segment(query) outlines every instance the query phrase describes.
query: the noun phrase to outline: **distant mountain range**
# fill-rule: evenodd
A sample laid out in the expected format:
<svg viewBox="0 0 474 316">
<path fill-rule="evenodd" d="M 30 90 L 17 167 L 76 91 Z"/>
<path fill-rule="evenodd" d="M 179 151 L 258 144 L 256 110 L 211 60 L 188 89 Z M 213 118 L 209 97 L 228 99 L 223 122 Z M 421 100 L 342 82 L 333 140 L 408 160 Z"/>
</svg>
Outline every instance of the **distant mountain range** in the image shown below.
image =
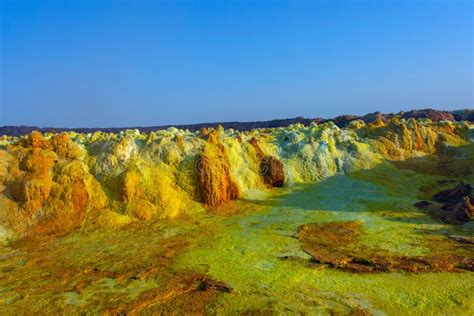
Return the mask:
<svg viewBox="0 0 474 316">
<path fill-rule="evenodd" d="M 231 121 L 233 122 L 221 122 L 178 125 L 148 126 L 144 127 L 122 127 L 100 128 L 67 128 L 45 127 L 44 128 L 33 126 L 0 126 L 0 135 L 18 136 L 31 133 L 32 131 L 47 132 L 52 132 L 75 131 L 81 133 L 92 133 L 97 131 L 110 132 L 118 132 L 129 129 L 137 129 L 143 132 L 147 132 L 166 129 L 170 127 L 175 127 L 181 129 L 188 129 L 192 131 L 200 130 L 202 128 L 216 127 L 220 125 L 227 129 L 234 129 L 244 131 L 260 128 L 268 128 L 285 127 L 293 124 L 300 123 L 306 125 L 312 122 L 320 123 L 332 121 L 340 127 L 344 127 L 350 122 L 354 120 L 360 119 L 368 123 L 372 122 L 379 118 L 384 121 L 396 115 L 406 119 L 411 118 L 428 118 L 434 121 L 440 121 L 444 120 L 449 121 L 467 121 L 474 122 L 474 109 L 468 109 L 453 111 L 445 111 L 430 109 L 425 109 L 421 110 L 415 110 L 404 112 L 386 114 L 379 112 L 370 113 L 364 116 L 346 115 L 339 116 L 331 119 L 298 117 L 287 119 L 278 119 L 265 121 L 243 122 Z"/>
</svg>

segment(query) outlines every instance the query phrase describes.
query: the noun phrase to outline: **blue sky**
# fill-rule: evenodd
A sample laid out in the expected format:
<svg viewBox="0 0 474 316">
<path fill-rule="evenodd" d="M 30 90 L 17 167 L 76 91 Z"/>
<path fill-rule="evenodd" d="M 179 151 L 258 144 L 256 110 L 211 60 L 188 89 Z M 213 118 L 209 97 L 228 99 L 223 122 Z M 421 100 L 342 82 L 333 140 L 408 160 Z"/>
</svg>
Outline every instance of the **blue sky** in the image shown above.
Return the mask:
<svg viewBox="0 0 474 316">
<path fill-rule="evenodd" d="M 1 34 L 1 90 L 0 125 L 26 125 L 68 127 L 138 126 L 224 121 L 249 121 L 300 116 L 311 117 L 331 117 L 342 114 L 362 114 L 375 111 L 392 112 L 409 109 L 430 107 L 444 109 L 473 108 L 473 1 L 386 0 L 374 1 L 142 1 L 83 0 L 43 1 L 0 0 Z"/>
</svg>

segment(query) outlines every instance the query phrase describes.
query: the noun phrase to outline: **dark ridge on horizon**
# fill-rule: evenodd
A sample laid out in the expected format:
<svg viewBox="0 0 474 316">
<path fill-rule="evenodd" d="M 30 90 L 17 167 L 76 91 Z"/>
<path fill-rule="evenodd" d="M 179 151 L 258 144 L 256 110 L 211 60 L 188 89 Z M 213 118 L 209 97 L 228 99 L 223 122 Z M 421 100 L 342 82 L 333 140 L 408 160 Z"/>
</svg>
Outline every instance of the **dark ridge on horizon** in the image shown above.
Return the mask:
<svg viewBox="0 0 474 316">
<path fill-rule="evenodd" d="M 159 130 L 163 130 L 172 127 L 180 129 L 187 129 L 191 131 L 197 131 L 203 128 L 215 128 L 220 125 L 227 129 L 231 128 L 242 131 L 246 131 L 258 128 L 273 128 L 284 127 L 298 123 L 307 125 L 312 122 L 321 123 L 331 121 L 340 127 L 346 127 L 350 121 L 360 119 L 369 124 L 379 118 L 385 121 L 394 116 L 398 115 L 405 119 L 414 118 L 428 118 L 435 122 L 444 120 L 449 121 L 467 121 L 474 122 L 474 109 L 468 109 L 452 111 L 446 111 L 430 109 L 422 109 L 396 113 L 390 113 L 386 114 L 379 112 L 370 113 L 363 116 L 349 115 L 342 115 L 331 119 L 298 117 L 286 119 L 276 119 L 264 121 L 240 122 L 236 121 L 174 125 L 124 127 L 94 128 L 64 128 L 28 126 L 0 126 L 0 135 L 17 136 L 28 134 L 33 131 L 46 132 L 55 132 L 74 131 L 80 133 L 92 133 L 97 131 L 118 133 L 116 132 L 132 129 L 137 129 L 141 132 L 149 132 Z"/>
</svg>

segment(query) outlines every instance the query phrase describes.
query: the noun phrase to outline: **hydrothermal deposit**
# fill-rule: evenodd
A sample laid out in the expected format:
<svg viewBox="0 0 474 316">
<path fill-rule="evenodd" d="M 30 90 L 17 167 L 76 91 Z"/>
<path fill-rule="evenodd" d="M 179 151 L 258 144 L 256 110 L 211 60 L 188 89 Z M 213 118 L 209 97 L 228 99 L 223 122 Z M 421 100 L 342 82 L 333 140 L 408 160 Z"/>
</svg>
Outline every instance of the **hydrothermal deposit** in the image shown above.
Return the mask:
<svg viewBox="0 0 474 316">
<path fill-rule="evenodd" d="M 364 312 L 377 314 L 412 308 L 414 303 L 392 301 L 402 286 L 395 273 L 417 292 L 416 283 L 427 285 L 426 294 L 419 296 L 418 312 L 472 312 L 473 256 L 471 219 L 473 202 L 470 190 L 455 201 L 445 201 L 446 191 L 461 181 L 472 182 L 474 128 L 467 122 L 419 120 L 395 116 L 385 120 L 379 119 L 367 124 L 361 120 L 353 120 L 343 129 L 330 122 L 246 131 L 218 128 L 195 132 L 173 128 L 147 133 L 131 130 L 116 133 L 36 132 L 18 137 L 2 136 L 0 144 L 0 239 L 4 245 L 0 257 L 1 273 L 0 311 L 31 313 L 49 311 L 121 313 L 147 311 L 151 313 L 187 312 L 191 313 L 250 312 L 254 311 L 340 313 Z M 358 292 L 356 287 L 366 288 L 370 279 L 364 274 L 377 272 L 373 286 L 387 282 L 386 293 Z M 428 296 L 436 292 L 436 283 L 444 283 L 452 293 L 438 294 L 431 302 Z M 441 219 L 456 218 L 447 225 L 428 216 L 441 213 Z M 412 207 L 418 200 L 432 200 L 418 205 L 421 212 Z M 49 259 L 41 258 L 40 252 L 49 253 Z M 191 307 L 186 305 L 195 300 L 201 302 Z M 349 273 L 357 273 L 355 278 L 347 279 Z M 411 216 L 422 216 L 418 221 Z"/>
</svg>

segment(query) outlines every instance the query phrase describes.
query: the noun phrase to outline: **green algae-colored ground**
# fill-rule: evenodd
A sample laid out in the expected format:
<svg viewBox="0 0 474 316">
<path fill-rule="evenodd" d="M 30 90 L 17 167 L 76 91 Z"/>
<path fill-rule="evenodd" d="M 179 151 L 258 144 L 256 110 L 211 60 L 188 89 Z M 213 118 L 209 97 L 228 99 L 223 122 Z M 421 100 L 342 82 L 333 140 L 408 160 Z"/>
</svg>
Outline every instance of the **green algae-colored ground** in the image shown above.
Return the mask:
<svg viewBox="0 0 474 316">
<path fill-rule="evenodd" d="M 363 232 L 360 242 L 367 247 L 378 247 L 389 253 L 414 256 L 446 251 L 444 234 L 472 236 L 474 230 L 473 223 L 457 226 L 442 224 L 415 209 L 412 204 L 440 186 L 436 182 L 448 178 L 444 175 L 422 174 L 408 169 L 399 169 L 387 162 L 371 170 L 361 171 L 350 176 L 338 175 L 316 184 L 298 185 L 290 189 L 283 189 L 270 200 L 242 202 L 242 208 L 252 206 L 253 210 L 239 215 L 224 217 L 202 215 L 199 219 L 162 223 L 137 223 L 121 229 L 97 231 L 78 231 L 66 236 L 16 242 L 0 250 L 0 314 L 99 313 L 117 306 L 134 302 L 146 291 L 163 286 L 172 275 L 180 271 L 194 271 L 225 283 L 233 288 L 232 292 L 220 294 L 205 310 L 211 314 L 236 314 L 260 311 L 282 314 L 306 313 L 311 314 L 350 314 L 358 310 L 377 315 L 470 315 L 474 314 L 474 276 L 473 272 L 412 274 L 406 273 L 357 274 L 331 269 L 316 269 L 307 265 L 309 256 L 301 250 L 299 242 L 295 237 L 297 227 L 305 223 L 356 220 L 362 223 Z M 451 179 L 474 182 L 471 176 Z M 287 256 L 292 260 L 281 260 Z"/>
<path fill-rule="evenodd" d="M 307 259 L 307 255 L 300 250 L 298 239 L 292 238 L 298 226 L 304 223 L 355 220 L 361 221 L 364 228 L 363 242 L 369 247 L 378 246 L 396 254 L 409 255 L 426 254 L 437 238 L 443 239 L 439 232 L 450 232 L 458 234 L 472 233 L 472 227 L 459 230 L 433 221 L 428 216 L 413 209 L 410 205 L 417 200 L 417 186 L 438 179 L 414 174 L 410 171 L 400 171 L 388 165 L 350 177 L 344 176 L 333 177 L 322 183 L 302 186 L 281 197 L 276 206 L 252 215 L 228 219 L 216 234 L 193 246 L 179 258 L 178 265 L 185 267 L 193 266 L 234 287 L 236 291 L 223 298 L 217 310 L 223 313 L 235 310 L 258 309 L 265 307 L 278 312 L 325 312 L 329 310 L 345 313 L 356 307 L 375 314 L 473 314 L 473 294 L 474 276 L 471 272 L 414 274 L 402 273 L 354 274 L 329 269 L 317 270 L 306 267 L 302 262 L 279 260 L 280 256 L 292 256 Z M 402 185 L 406 185 L 406 191 L 391 190 L 377 181 L 380 173 L 388 173 Z"/>
</svg>

